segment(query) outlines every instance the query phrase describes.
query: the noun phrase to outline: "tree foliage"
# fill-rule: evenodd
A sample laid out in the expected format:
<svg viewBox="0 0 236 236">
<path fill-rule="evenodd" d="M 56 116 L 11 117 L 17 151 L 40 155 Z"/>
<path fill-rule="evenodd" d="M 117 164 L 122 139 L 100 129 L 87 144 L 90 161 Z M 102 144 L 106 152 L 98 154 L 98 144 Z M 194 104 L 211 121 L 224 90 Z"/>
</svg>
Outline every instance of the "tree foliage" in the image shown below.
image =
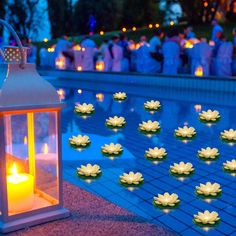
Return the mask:
<svg viewBox="0 0 236 236">
<path fill-rule="evenodd" d="M 72 31 L 73 23 L 72 25 L 73 13 L 72 0 L 47 0 L 48 6 L 48 10 L 49 18 L 51 26 L 51 31 L 53 38 L 58 37 L 64 34 L 70 34 Z"/>
<path fill-rule="evenodd" d="M 136 26 L 140 27 L 146 25 L 150 23 L 157 22 L 159 17 L 160 17 L 160 13 L 158 13 L 158 5 L 156 0 L 124 0 L 123 2 L 122 21 L 122 25 L 132 27 L 132 26 Z"/>
<path fill-rule="evenodd" d="M 74 9 L 75 7 L 74 13 L 74 17 L 73 21 L 75 26 L 74 31 L 80 33 L 88 33 L 88 28 L 89 16 L 92 15 L 95 17 L 97 25 L 97 29 L 112 30 L 118 28 L 120 23 L 121 15 L 122 1 L 114 0 L 98 0 L 100 1 L 94 0 L 80 0 L 75 4 Z"/>
<path fill-rule="evenodd" d="M 210 22 L 214 19 L 215 15 L 220 4 L 220 0 L 196 0 L 192 1 L 186 0 L 180 0 L 180 4 L 181 4 L 188 22 L 191 24 L 209 23 Z"/>
<path fill-rule="evenodd" d="M 10 0 L 12 1 L 8 1 L 8 10 L 7 12 L 8 16 L 8 20 L 9 22 L 13 27 L 21 36 L 30 38 L 33 35 L 37 35 L 39 31 L 41 23 L 42 18 L 40 12 L 38 8 L 38 4 L 40 0 Z"/>
<path fill-rule="evenodd" d="M 6 0 L 0 0 L 0 17 L 1 19 L 5 19 L 6 9 L 5 8 L 6 4 Z M 0 37 L 2 35 L 3 29 L 4 28 L 0 27 Z"/>
</svg>

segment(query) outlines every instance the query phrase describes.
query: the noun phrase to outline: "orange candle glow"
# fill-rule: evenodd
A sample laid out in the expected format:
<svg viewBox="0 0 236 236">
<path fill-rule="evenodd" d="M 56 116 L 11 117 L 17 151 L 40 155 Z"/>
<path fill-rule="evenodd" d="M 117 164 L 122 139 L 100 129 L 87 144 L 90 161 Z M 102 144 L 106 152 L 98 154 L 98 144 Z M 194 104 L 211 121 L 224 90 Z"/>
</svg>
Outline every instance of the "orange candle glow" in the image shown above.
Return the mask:
<svg viewBox="0 0 236 236">
<path fill-rule="evenodd" d="M 104 62 L 102 61 L 97 61 L 96 64 L 96 70 L 99 71 L 104 71 Z"/>
<path fill-rule="evenodd" d="M 198 66 L 195 71 L 195 76 L 197 76 L 202 77 L 203 75 L 203 68 L 200 66 Z"/>
<path fill-rule="evenodd" d="M 10 169 L 11 174 L 7 176 L 7 183 L 8 209 L 10 213 L 24 212 L 33 208 L 34 200 L 34 178 L 32 175 L 24 173 L 18 173 L 16 163 L 13 163 L 13 167 Z"/>
</svg>

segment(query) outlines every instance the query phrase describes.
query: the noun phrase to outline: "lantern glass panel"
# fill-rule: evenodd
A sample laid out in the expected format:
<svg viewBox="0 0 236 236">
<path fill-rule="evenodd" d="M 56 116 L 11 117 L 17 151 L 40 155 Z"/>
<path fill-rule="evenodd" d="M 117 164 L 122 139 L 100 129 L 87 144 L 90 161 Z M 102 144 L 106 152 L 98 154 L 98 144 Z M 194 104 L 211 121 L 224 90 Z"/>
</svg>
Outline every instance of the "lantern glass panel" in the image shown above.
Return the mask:
<svg viewBox="0 0 236 236">
<path fill-rule="evenodd" d="M 8 207 L 8 215 L 13 215 L 51 206 L 55 205 L 59 203 L 58 155 L 58 145 L 57 116 L 57 112 L 33 112 L 21 114 L 10 114 L 4 115 L 5 146 L 6 158 L 6 175 Z"/>
<path fill-rule="evenodd" d="M 35 152 L 36 170 L 36 174 L 37 178 L 36 181 L 36 188 L 42 195 L 47 201 L 46 205 L 54 205 L 59 203 L 59 184 L 58 161 L 58 143 L 57 112 L 48 112 L 44 113 L 35 113 L 34 117 L 35 119 L 35 127 L 34 131 L 35 135 Z"/>
</svg>

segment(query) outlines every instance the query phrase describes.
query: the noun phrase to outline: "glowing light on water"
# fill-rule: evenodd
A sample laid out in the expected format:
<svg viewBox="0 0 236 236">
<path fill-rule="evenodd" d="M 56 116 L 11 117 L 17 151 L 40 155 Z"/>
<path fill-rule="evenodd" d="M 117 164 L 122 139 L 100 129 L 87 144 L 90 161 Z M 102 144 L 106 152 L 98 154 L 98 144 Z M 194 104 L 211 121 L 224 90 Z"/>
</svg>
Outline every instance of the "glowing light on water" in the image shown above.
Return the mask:
<svg viewBox="0 0 236 236">
<path fill-rule="evenodd" d="M 171 211 L 168 209 L 163 209 L 163 212 L 167 214 Z"/>
<path fill-rule="evenodd" d="M 136 189 L 133 187 L 128 187 L 127 189 L 132 192 L 133 191 Z"/>
<path fill-rule="evenodd" d="M 196 104 L 194 107 L 196 112 L 201 112 L 202 108 L 203 107 L 199 104 Z"/>
<path fill-rule="evenodd" d="M 211 203 L 212 201 L 212 199 L 205 199 L 204 201 L 208 203 Z"/>
<path fill-rule="evenodd" d="M 104 94 L 100 93 L 96 94 L 96 97 L 97 101 L 102 102 L 104 101 Z"/>
</svg>

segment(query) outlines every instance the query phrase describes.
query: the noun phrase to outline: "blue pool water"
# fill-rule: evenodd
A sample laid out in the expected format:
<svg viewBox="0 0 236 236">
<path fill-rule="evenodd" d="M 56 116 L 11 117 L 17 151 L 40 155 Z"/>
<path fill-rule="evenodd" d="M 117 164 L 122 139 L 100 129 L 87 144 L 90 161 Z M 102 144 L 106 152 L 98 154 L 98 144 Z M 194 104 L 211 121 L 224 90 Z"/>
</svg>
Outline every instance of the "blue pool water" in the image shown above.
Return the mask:
<svg viewBox="0 0 236 236">
<path fill-rule="evenodd" d="M 119 103 L 112 99 L 112 93 L 122 90 L 114 85 L 111 92 L 105 92 L 101 89 L 86 90 L 82 87 L 71 89 L 64 86 L 66 107 L 63 111 L 63 171 L 64 179 L 80 187 L 143 217 L 152 223 L 164 226 L 182 235 L 236 235 L 236 177 L 221 170 L 223 162 L 235 158 L 236 145 L 229 145 L 220 141 L 219 134 L 225 129 L 236 128 L 236 109 L 234 105 L 232 95 L 205 94 L 195 91 L 186 93 L 182 91 L 172 89 L 166 91 L 150 88 L 150 94 L 147 89 L 144 96 L 142 88 L 123 88 L 123 91 L 127 92 L 128 98 L 125 102 Z M 208 202 L 197 197 L 194 192 L 196 186 L 207 181 L 216 182 L 221 185 L 223 192 L 219 199 Z M 164 192 L 174 193 L 178 194 L 181 202 L 178 208 L 167 212 L 152 206 L 153 197 Z M 203 229 L 193 224 L 193 215 L 204 210 L 217 211 L 221 219 L 220 223 L 217 227 Z M 76 167 L 88 163 L 101 165 L 102 175 L 99 179 L 87 183 L 76 175 Z M 119 177 L 123 172 L 138 171 L 142 173 L 145 180 L 143 185 L 136 189 L 129 189 L 121 186 L 118 182 Z M 175 162 L 179 163 L 181 161 L 190 162 L 194 165 L 195 171 L 193 175 L 183 180 L 169 175 L 169 167 Z M 209 126 L 199 122 L 195 104 L 201 105 L 201 110 L 212 109 L 218 109 L 222 117 L 218 124 Z M 173 136 L 174 129 L 185 124 L 195 127 L 198 136 L 192 141 L 184 144 Z M 160 134 L 148 137 L 138 132 L 137 128 L 140 122 L 150 120 L 158 120 L 162 128 Z M 207 146 L 219 148 L 220 157 L 216 162 L 208 163 L 199 160 L 196 156 L 198 150 Z M 113 160 L 103 156 L 100 151 L 102 145 L 112 143 L 120 143 L 125 150 L 121 156 Z M 156 147 L 165 147 L 169 156 L 163 161 L 159 163 L 149 161 L 144 157 L 145 149 Z M 68 139 L 73 135 L 88 135 L 92 143 L 90 147 L 81 151 L 75 150 L 68 145 Z M 90 118 L 84 119 L 74 113 L 74 105 L 79 102 L 93 103 L 96 111 Z M 106 118 L 115 115 L 125 117 L 127 124 L 123 130 L 115 132 L 107 128 L 104 124 Z M 143 109 L 143 103 L 151 99 L 158 99 L 162 105 L 162 109 L 153 115 Z M 133 95 L 134 89 L 138 95 Z"/>
</svg>

